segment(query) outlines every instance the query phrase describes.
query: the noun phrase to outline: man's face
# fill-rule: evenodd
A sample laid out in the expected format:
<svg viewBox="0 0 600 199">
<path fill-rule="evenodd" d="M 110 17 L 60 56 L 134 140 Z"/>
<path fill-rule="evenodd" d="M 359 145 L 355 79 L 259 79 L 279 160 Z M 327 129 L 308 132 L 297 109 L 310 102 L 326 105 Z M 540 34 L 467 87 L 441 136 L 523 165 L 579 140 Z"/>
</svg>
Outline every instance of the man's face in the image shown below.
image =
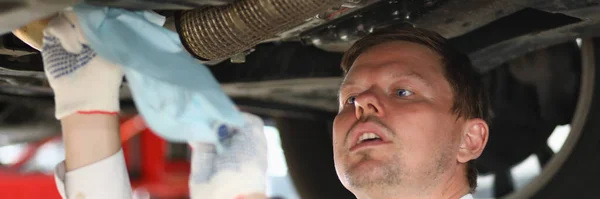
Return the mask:
<svg viewBox="0 0 600 199">
<path fill-rule="evenodd" d="M 425 185 L 434 186 L 436 178 L 447 169 L 449 165 L 456 163 L 456 155 L 459 148 L 464 121 L 452 113 L 453 93 L 450 85 L 443 74 L 443 67 L 440 55 L 422 45 L 408 42 L 397 41 L 377 45 L 364 52 L 355 60 L 340 89 L 340 108 L 334 122 L 334 132 L 333 136 L 335 165 L 339 177 L 346 188 L 353 192 L 362 192 L 377 191 L 387 186 L 402 187 Z M 380 137 L 361 141 L 361 137 L 365 138 Z"/>
</svg>

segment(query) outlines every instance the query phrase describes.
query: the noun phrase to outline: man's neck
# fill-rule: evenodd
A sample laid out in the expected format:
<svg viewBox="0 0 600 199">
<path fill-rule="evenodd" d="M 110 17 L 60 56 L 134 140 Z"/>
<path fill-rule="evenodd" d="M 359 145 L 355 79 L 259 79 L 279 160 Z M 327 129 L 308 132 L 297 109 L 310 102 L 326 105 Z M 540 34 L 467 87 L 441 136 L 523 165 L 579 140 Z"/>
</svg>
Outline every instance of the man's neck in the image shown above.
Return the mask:
<svg viewBox="0 0 600 199">
<path fill-rule="evenodd" d="M 469 193 L 470 189 L 468 181 L 466 175 L 465 168 L 462 166 L 457 166 L 453 171 L 449 172 L 446 176 L 431 194 L 432 198 L 441 198 L 454 199 L 458 199 L 465 195 Z"/>
<path fill-rule="evenodd" d="M 395 199 L 399 198 L 408 199 L 458 199 L 469 193 L 470 190 L 464 169 L 464 167 L 457 167 L 455 170 L 449 171 L 443 174 L 437 179 L 434 181 L 439 182 L 430 187 L 415 187 L 407 188 L 411 185 L 406 186 L 402 185 L 402 187 L 373 187 L 369 189 L 375 192 L 354 192 L 358 199 Z"/>
</svg>

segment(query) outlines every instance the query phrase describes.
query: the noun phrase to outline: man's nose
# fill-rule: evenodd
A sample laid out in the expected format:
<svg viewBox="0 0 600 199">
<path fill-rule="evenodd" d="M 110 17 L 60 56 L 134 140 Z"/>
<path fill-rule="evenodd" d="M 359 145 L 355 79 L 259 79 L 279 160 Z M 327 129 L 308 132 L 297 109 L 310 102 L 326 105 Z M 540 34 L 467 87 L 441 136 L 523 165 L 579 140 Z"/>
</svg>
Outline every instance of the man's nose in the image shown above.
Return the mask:
<svg viewBox="0 0 600 199">
<path fill-rule="evenodd" d="M 371 91 L 366 91 L 356 96 L 354 106 L 355 104 L 355 114 L 357 119 L 359 120 L 373 116 L 379 117 L 383 116 L 384 112 L 382 105 L 375 93 Z"/>
</svg>

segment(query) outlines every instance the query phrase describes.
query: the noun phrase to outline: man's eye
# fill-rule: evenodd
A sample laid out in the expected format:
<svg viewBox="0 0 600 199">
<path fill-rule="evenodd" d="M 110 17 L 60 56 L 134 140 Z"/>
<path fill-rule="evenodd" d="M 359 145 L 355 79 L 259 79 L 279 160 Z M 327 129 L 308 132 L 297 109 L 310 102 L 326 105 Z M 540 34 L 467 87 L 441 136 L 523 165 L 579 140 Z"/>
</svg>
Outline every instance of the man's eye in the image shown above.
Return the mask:
<svg viewBox="0 0 600 199">
<path fill-rule="evenodd" d="M 354 104 L 355 100 L 356 100 L 356 96 L 350 96 L 348 99 L 347 97 L 346 104 Z"/>
<path fill-rule="evenodd" d="M 404 89 L 398 89 L 396 92 L 397 95 L 401 97 L 406 97 L 410 96 L 414 94 L 414 92 Z"/>
</svg>

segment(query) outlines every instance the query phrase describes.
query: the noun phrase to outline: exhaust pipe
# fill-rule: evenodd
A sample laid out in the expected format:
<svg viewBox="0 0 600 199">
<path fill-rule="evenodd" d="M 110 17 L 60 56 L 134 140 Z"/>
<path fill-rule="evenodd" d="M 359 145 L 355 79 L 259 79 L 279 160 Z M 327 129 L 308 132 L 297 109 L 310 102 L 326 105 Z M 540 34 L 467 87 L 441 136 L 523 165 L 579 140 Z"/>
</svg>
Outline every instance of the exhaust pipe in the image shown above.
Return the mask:
<svg viewBox="0 0 600 199">
<path fill-rule="evenodd" d="M 222 60 L 244 52 L 253 47 L 262 41 L 272 37 L 276 34 L 303 23 L 307 19 L 336 6 L 340 6 L 346 0 L 241 0 L 227 6 L 217 7 L 209 7 L 180 12 L 176 17 L 176 27 L 185 48 L 198 59 L 206 61 L 211 60 Z"/>
</svg>

